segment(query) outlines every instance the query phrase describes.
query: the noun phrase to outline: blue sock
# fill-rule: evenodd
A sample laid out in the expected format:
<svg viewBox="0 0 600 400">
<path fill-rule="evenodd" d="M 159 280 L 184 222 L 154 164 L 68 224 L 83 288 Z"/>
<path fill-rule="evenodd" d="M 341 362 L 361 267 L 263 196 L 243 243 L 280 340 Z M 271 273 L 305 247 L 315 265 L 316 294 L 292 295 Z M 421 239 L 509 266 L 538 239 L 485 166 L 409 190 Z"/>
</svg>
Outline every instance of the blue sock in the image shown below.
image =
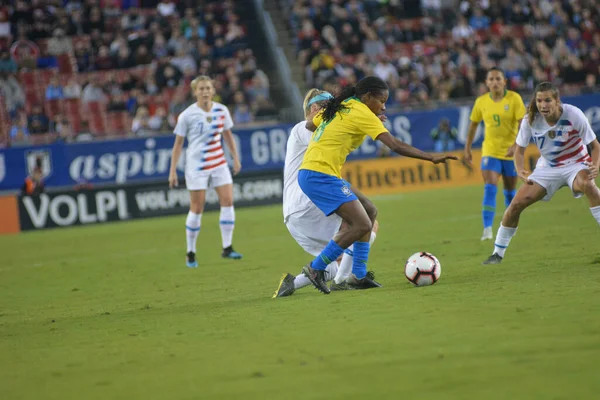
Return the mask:
<svg viewBox="0 0 600 400">
<path fill-rule="evenodd" d="M 483 209 L 482 213 L 484 228 L 492 227 L 495 213 L 496 202 L 497 186 L 490 184 L 485 184 L 484 188 Z"/>
<path fill-rule="evenodd" d="M 508 207 L 514 198 L 516 194 L 516 190 L 506 190 L 506 189 L 502 192 L 504 192 L 505 200 L 505 206 Z"/>
<path fill-rule="evenodd" d="M 352 272 L 359 280 L 365 277 L 367 273 L 367 264 L 370 248 L 369 242 L 355 242 L 354 245 L 353 257 Z"/>
<path fill-rule="evenodd" d="M 339 256 L 343 253 L 344 249 L 332 240 L 331 239 L 325 248 L 311 263 L 311 267 L 316 270 L 325 270 L 327 266 L 332 262 L 337 260 Z"/>
</svg>

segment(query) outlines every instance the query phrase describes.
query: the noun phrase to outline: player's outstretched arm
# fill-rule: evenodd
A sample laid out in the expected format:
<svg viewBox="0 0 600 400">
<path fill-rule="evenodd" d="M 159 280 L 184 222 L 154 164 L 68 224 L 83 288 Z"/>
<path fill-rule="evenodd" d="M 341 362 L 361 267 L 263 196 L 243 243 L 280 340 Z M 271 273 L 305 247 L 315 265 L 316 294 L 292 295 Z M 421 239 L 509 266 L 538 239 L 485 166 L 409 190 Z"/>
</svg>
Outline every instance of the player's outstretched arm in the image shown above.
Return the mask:
<svg viewBox="0 0 600 400">
<path fill-rule="evenodd" d="M 177 135 L 175 137 L 175 141 L 173 146 L 171 160 L 169 176 L 169 188 L 178 187 L 178 180 L 176 168 L 178 162 L 181 154 L 185 138 L 185 137 Z"/>
<path fill-rule="evenodd" d="M 397 139 L 387 131 L 377 136 L 377 140 L 379 140 L 393 151 L 400 155 L 412 158 L 430 161 L 436 164 L 445 162 L 447 160 L 458 160 L 458 157 L 446 155 L 434 155 L 426 153 Z"/>
</svg>

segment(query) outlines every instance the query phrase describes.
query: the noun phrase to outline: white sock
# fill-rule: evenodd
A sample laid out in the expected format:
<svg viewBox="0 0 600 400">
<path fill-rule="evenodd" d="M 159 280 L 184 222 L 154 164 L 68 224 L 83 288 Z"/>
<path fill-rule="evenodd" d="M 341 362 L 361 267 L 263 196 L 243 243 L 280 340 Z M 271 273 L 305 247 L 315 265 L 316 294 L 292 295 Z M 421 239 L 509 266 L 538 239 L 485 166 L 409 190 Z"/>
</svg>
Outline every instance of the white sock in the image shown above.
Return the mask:
<svg viewBox="0 0 600 400">
<path fill-rule="evenodd" d="M 302 273 L 301 273 L 295 277 L 294 284 L 295 290 L 306 286 L 312 285 L 311 284 L 310 280 Z M 338 270 L 338 264 L 336 260 L 327 266 L 325 272 L 325 276 L 327 281 L 331 281 L 336 274 Z"/>
<path fill-rule="evenodd" d="M 338 284 L 342 282 L 350 276 L 352 268 L 352 264 L 353 256 L 352 257 L 353 249 L 353 245 L 351 245 L 343 254 L 341 262 L 334 280 L 335 283 Z M 370 241 L 371 246 L 375 240 L 376 236 L 376 232 L 371 232 Z"/>
<path fill-rule="evenodd" d="M 223 249 L 230 247 L 232 243 L 233 232 L 235 223 L 235 214 L 233 205 L 228 207 L 221 207 L 220 212 L 220 227 L 222 239 L 222 245 Z"/>
<path fill-rule="evenodd" d="M 189 212 L 186 219 L 186 228 L 187 248 L 187 252 L 196 252 L 196 242 L 200 231 L 202 214 L 197 214 L 190 211 Z"/>
<path fill-rule="evenodd" d="M 496 236 L 494 252 L 498 254 L 499 256 L 504 257 L 505 252 L 513 236 L 516 234 L 517 228 L 513 228 L 507 227 L 500 225 Z"/>
<path fill-rule="evenodd" d="M 597 207 L 591 207 L 590 210 L 592 214 L 596 221 L 600 224 L 600 206 L 595 206 Z"/>
</svg>

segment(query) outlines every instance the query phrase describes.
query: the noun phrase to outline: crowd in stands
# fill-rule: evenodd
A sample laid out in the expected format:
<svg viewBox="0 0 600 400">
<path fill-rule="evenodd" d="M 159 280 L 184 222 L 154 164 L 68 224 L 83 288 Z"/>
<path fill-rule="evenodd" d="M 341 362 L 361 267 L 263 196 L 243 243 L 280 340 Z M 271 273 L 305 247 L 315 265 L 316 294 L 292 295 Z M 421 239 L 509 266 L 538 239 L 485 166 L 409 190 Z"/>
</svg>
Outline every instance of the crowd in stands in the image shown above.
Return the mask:
<svg viewBox="0 0 600 400">
<path fill-rule="evenodd" d="M 307 85 L 335 91 L 341 86 L 350 85 L 365 76 L 374 74 L 385 80 L 391 88 L 389 104 L 407 107 L 441 107 L 456 99 L 480 95 L 487 90 L 483 83 L 488 68 L 497 66 L 504 70 L 510 88 L 521 92 L 528 91 L 541 81 L 551 81 L 560 85 L 563 91 L 595 91 L 600 77 L 600 10 L 597 0 L 408 0 L 404 1 L 352 0 L 281 0 L 290 11 L 290 23 L 295 33 L 299 62 L 304 66 Z"/>
<path fill-rule="evenodd" d="M 257 67 L 256 58 L 247 43 L 247 31 L 236 11 L 235 0 L 12 0 L 0 2 L 0 147 L 57 140 L 71 141 L 116 134 L 140 136 L 161 133 L 171 133 L 179 113 L 194 101 L 188 83 L 199 74 L 212 76 L 217 94 L 215 100 L 227 104 L 237 125 L 272 116 L 275 109 L 270 99 L 268 76 Z"/>
</svg>

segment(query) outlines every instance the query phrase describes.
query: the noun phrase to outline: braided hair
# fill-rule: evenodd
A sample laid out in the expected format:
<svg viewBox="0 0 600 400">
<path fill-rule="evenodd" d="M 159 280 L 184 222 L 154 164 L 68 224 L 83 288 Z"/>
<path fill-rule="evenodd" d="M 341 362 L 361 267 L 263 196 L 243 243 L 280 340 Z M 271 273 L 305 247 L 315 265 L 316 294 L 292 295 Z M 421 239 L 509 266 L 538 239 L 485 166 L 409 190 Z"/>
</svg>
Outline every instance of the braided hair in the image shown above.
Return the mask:
<svg viewBox="0 0 600 400">
<path fill-rule="evenodd" d="M 361 97 L 366 94 L 372 92 L 381 92 L 389 90 L 388 85 L 381 79 L 375 76 L 369 76 L 362 79 L 354 86 L 343 89 L 339 96 L 329 100 L 325 103 L 323 114 L 323 121 L 327 122 L 331 120 L 335 117 L 336 113 L 347 108 L 346 106 L 342 104 L 347 99 L 354 96 Z"/>
</svg>

